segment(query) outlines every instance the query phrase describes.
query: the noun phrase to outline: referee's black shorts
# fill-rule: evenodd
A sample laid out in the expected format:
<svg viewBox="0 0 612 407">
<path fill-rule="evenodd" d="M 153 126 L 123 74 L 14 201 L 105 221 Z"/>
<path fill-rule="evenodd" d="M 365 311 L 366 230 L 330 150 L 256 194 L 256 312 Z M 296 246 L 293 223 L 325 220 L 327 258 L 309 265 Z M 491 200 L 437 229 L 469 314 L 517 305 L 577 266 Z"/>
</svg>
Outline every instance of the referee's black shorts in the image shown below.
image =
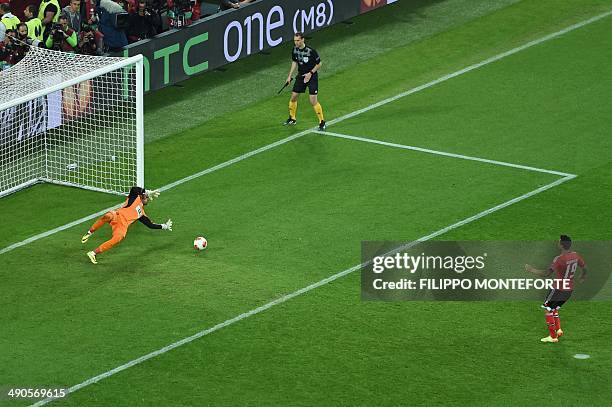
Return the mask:
<svg viewBox="0 0 612 407">
<path fill-rule="evenodd" d="M 555 289 L 551 289 L 548 293 L 543 304 L 541 306 L 549 311 L 557 310 L 571 297 L 572 291 L 570 290 L 564 290 L 566 291 Z"/>
<path fill-rule="evenodd" d="M 304 83 L 304 77 L 302 74 L 298 74 L 293 87 L 293 92 L 300 93 L 305 93 L 307 87 L 310 95 L 318 95 L 318 73 L 314 73 L 308 83 Z"/>
</svg>

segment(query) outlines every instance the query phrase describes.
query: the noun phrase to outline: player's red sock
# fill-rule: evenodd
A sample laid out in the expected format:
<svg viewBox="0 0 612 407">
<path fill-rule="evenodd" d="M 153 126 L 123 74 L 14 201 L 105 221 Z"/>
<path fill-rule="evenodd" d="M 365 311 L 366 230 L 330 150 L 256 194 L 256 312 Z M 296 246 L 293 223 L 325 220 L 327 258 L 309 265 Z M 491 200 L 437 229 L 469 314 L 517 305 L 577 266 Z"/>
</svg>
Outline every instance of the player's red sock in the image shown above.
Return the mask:
<svg viewBox="0 0 612 407">
<path fill-rule="evenodd" d="M 555 330 L 559 330 L 561 329 L 559 313 L 558 314 L 558 310 L 554 310 L 553 313 L 553 315 L 555 323 Z"/>
<path fill-rule="evenodd" d="M 551 337 L 553 338 L 557 338 L 556 328 L 555 319 L 552 313 L 546 313 L 546 321 L 549 331 Z"/>
</svg>

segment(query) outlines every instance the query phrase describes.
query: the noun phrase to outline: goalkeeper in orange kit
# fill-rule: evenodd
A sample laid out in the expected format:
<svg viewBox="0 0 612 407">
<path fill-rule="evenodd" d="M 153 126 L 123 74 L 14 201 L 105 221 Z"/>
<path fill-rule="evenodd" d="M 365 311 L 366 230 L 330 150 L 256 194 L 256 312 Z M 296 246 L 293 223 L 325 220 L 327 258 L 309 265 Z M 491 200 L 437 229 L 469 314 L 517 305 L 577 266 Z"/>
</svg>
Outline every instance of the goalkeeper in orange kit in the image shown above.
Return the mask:
<svg viewBox="0 0 612 407">
<path fill-rule="evenodd" d="M 128 228 L 134 221 L 138 220 L 151 229 L 160 229 L 172 231 L 172 222 L 169 218 L 166 223 L 160 224 L 154 224 L 147 216 L 144 211 L 144 207 L 151 200 L 158 197 L 160 192 L 156 190 L 148 190 L 138 187 L 132 187 L 124 205 L 119 209 L 109 211 L 96 221 L 89 230 L 82 238 L 82 244 L 86 243 L 91 235 L 97 230 L 105 224 L 109 223 L 112 229 L 112 238 L 103 243 L 93 251 L 89 251 L 87 255 L 93 264 L 97 264 L 97 255 L 110 249 L 124 239 L 127 233 Z"/>
</svg>

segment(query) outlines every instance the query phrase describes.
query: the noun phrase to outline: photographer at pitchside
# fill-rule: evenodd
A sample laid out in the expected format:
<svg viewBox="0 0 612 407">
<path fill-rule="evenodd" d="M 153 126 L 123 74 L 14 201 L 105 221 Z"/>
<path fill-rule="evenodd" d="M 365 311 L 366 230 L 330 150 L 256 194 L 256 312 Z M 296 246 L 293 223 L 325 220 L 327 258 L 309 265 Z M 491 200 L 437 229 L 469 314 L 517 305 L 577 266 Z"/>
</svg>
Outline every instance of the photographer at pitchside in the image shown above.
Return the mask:
<svg viewBox="0 0 612 407">
<path fill-rule="evenodd" d="M 58 22 L 52 25 L 50 32 L 45 44 L 47 48 L 67 52 L 74 52 L 78 44 L 78 38 L 76 33 L 68 24 L 68 19 L 65 15 L 59 16 Z"/>
<path fill-rule="evenodd" d="M 130 43 L 153 37 L 157 34 L 156 26 L 158 25 L 159 15 L 153 10 L 147 7 L 147 4 L 145 0 L 139 0 L 136 11 L 130 14 L 129 25 L 127 32 L 128 39 Z"/>
</svg>

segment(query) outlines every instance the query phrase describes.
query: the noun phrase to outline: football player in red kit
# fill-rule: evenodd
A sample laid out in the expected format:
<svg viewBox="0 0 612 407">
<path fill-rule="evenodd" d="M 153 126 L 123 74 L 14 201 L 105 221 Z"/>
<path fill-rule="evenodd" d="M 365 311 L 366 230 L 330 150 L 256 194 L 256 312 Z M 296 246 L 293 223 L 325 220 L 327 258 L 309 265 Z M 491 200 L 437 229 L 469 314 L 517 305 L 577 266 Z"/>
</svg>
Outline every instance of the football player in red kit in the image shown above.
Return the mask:
<svg viewBox="0 0 612 407">
<path fill-rule="evenodd" d="M 571 250 L 572 241 L 570 237 L 566 235 L 560 235 L 559 246 L 561 250 L 561 254 L 555 258 L 547 270 L 539 270 L 527 264 L 525 266 L 526 271 L 542 277 L 546 277 L 554 273 L 555 282 L 554 287 L 548 293 L 542 306 L 545 311 L 546 323 L 549 330 L 549 336 L 541 339 L 542 342 L 547 342 L 556 343 L 563 334 L 560 323 L 559 309 L 570 297 L 573 291 L 574 285 L 574 277 L 578 267 L 582 270 L 580 278 L 580 282 L 585 281 L 587 270 L 585 262 L 579 254 Z"/>
</svg>

